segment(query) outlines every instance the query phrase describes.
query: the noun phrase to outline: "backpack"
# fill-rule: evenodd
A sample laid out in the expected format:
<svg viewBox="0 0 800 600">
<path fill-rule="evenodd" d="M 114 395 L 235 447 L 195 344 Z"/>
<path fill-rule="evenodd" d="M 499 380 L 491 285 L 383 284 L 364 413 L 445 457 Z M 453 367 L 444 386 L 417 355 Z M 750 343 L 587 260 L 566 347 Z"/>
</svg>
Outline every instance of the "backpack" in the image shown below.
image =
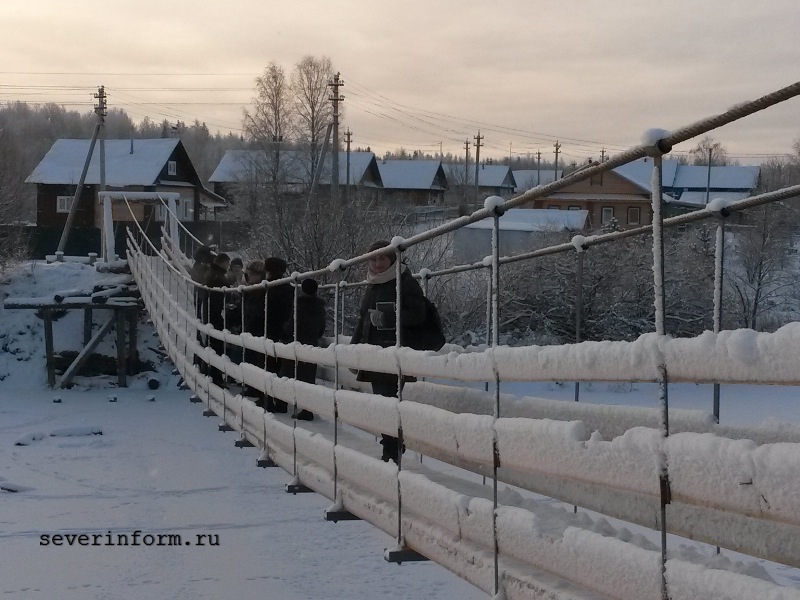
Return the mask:
<svg viewBox="0 0 800 600">
<path fill-rule="evenodd" d="M 434 303 L 426 297 L 425 299 L 426 307 L 426 316 L 424 322 L 419 326 L 414 328 L 414 335 L 410 336 L 411 340 L 408 346 L 416 350 L 430 350 L 437 351 L 441 349 L 446 342 L 440 317 L 437 309 Z"/>
</svg>

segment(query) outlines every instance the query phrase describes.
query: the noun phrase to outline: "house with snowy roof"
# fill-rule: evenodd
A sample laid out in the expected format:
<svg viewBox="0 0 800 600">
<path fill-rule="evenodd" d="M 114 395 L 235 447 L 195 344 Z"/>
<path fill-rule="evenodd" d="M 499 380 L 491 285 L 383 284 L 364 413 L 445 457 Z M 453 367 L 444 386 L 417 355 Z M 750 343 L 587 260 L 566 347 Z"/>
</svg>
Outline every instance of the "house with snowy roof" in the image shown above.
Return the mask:
<svg viewBox="0 0 800 600">
<path fill-rule="evenodd" d="M 101 174 L 101 143 L 95 143 L 73 223 L 76 228 L 100 228 L 102 220 L 102 210 L 97 196 L 103 180 L 107 191 L 177 192 L 181 195 L 178 203 L 180 219 L 190 221 L 213 220 L 217 209 L 226 205 L 223 199 L 204 187 L 181 141 L 175 138 L 104 140 L 104 173 Z M 45 228 L 64 228 L 88 154 L 91 142 L 87 139 L 58 139 L 25 181 L 37 185 L 37 226 Z M 145 220 L 152 216 L 159 221 L 158 210 L 154 214 L 152 206 L 137 203 L 133 207 L 137 220 Z M 115 204 L 113 210 L 114 220 L 131 220 L 127 207 Z"/>
<path fill-rule="evenodd" d="M 683 165 L 674 160 L 663 160 L 662 165 L 662 190 L 668 196 L 667 203 L 670 212 L 684 212 L 704 207 L 709 201 L 718 198 L 730 201 L 741 200 L 753 194 L 760 182 L 760 167 L 732 165 L 721 166 Z M 642 186 L 649 187 L 653 165 L 652 159 L 645 158 L 614 168 L 615 172 Z"/>
<path fill-rule="evenodd" d="M 520 194 L 540 185 L 545 185 L 551 183 L 557 179 L 560 179 L 563 175 L 563 170 L 541 169 L 524 169 L 522 170 L 513 170 L 512 173 L 516 186 L 514 190 L 516 194 Z"/>
<path fill-rule="evenodd" d="M 508 210 L 497 220 L 501 234 L 499 239 L 501 255 L 515 255 L 537 248 L 537 240 L 548 234 L 576 234 L 585 230 L 588 222 L 588 211 L 584 210 L 563 211 L 519 208 Z M 453 237 L 453 254 L 456 262 L 476 262 L 491 254 L 493 219 L 487 218 L 465 226 L 455 231 Z"/>
<path fill-rule="evenodd" d="M 314 173 L 308 153 L 290 150 L 272 152 L 263 150 L 227 150 L 209 179 L 215 192 L 235 203 L 237 195 L 253 188 L 273 186 L 282 194 L 288 197 L 305 194 L 310 190 Z M 338 156 L 339 185 L 343 187 L 349 184 L 350 190 L 356 190 L 371 197 L 375 196 L 382 187 L 382 180 L 373 152 L 342 152 Z M 324 161 L 316 183 L 322 193 L 331 188 L 332 160 L 328 154 Z"/>
<path fill-rule="evenodd" d="M 440 160 L 380 160 L 378 166 L 383 184 L 384 198 L 391 204 L 395 206 L 423 206 L 443 204 L 448 183 Z"/>
<path fill-rule="evenodd" d="M 628 178 L 613 170 L 572 184 L 557 191 L 536 199 L 526 205 L 531 208 L 564 211 L 586 211 L 588 218 L 587 228 L 595 230 L 615 222 L 620 228 L 625 229 L 650 224 L 652 220 L 652 213 L 649 184 L 644 186 L 640 181 Z"/>
<path fill-rule="evenodd" d="M 573 184 L 533 201 L 530 207 L 557 210 L 587 210 L 589 214 L 589 229 L 598 229 L 613 222 L 623 230 L 652 223 L 651 182 L 653 163 L 651 158 L 644 158 L 615 168 L 610 171 Z M 730 200 L 738 200 L 751 195 L 758 185 L 760 174 L 759 167 L 725 166 L 713 167 L 682 165 L 674 160 L 663 160 L 662 165 L 662 188 L 665 212 L 673 214 L 701 208 L 706 204 L 706 199 L 722 198 Z"/>
<path fill-rule="evenodd" d="M 448 163 L 443 165 L 448 184 L 448 189 L 445 195 L 445 201 L 449 204 L 457 204 L 475 202 L 477 197 L 477 201 L 480 205 L 487 196 L 511 197 L 517 185 L 509 166 L 482 163 L 478 165 L 477 173 L 478 179 L 477 189 L 475 183 L 476 170 L 474 165 Z"/>
</svg>

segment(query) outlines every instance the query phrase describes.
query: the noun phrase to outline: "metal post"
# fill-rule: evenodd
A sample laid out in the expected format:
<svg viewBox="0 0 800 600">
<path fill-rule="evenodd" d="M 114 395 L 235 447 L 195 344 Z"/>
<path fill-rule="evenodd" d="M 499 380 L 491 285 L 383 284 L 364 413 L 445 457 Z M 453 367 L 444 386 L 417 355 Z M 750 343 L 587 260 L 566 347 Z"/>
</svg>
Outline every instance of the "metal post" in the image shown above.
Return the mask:
<svg viewBox="0 0 800 600">
<path fill-rule="evenodd" d="M 499 248 L 499 221 L 500 215 L 496 213 L 493 219 L 492 242 L 492 283 L 491 287 L 492 313 L 492 340 L 491 344 L 493 349 L 499 345 Z M 492 469 L 493 487 L 493 500 L 492 523 L 493 545 L 494 589 L 495 596 L 499 593 L 499 550 L 497 524 L 498 500 L 498 484 L 499 448 L 496 429 L 493 423 L 493 465 Z M 500 384 L 499 373 L 495 367 L 494 373 L 495 379 L 494 411 L 493 418 L 495 423 L 500 417 Z"/>
<path fill-rule="evenodd" d="M 577 253 L 576 276 L 576 300 L 575 333 L 575 342 L 578 343 L 581 341 L 581 330 L 583 302 L 583 276 L 585 251 L 582 247 Z M 574 401 L 579 403 L 580 395 L 580 382 L 575 381 L 575 386 Z"/>
<path fill-rule="evenodd" d="M 660 154 L 655 156 L 651 183 L 652 187 L 654 279 L 655 329 L 659 336 L 665 336 L 664 246 L 663 232 L 662 193 L 662 158 Z M 661 592 L 662 600 L 669 600 L 666 577 L 667 549 L 666 507 L 671 501 L 671 494 L 666 455 L 662 448 L 659 457 L 660 520 L 661 532 Z M 659 394 L 662 437 L 669 438 L 668 376 L 666 366 L 663 362 L 659 366 Z"/>
<path fill-rule="evenodd" d="M 295 356 L 293 373 L 294 371 L 295 384 L 293 396 L 292 429 L 293 457 L 293 474 L 296 479 L 297 475 L 297 446 L 296 439 L 297 417 L 298 412 L 296 387 L 298 368 L 298 362 L 295 348 L 294 352 Z M 298 303 L 299 287 L 297 279 L 295 277 L 293 291 L 293 341 L 297 343 L 298 329 L 298 322 L 297 307 Z"/>
<path fill-rule="evenodd" d="M 334 502 L 339 501 L 338 492 L 338 464 L 336 458 L 336 450 L 338 443 L 338 431 L 339 427 L 338 418 L 338 407 L 339 375 L 338 351 L 339 336 L 337 330 L 338 316 L 340 304 L 341 271 L 334 291 L 334 316 L 333 320 L 334 328 L 334 366 L 335 370 L 334 377 L 334 430 L 333 455 Z"/>
<path fill-rule="evenodd" d="M 715 264 L 714 301 L 713 331 L 718 334 L 721 330 L 723 276 L 724 272 L 724 248 L 725 226 L 724 221 L 720 221 L 716 230 Z M 713 383 L 713 414 L 717 423 L 719 423 L 720 409 L 720 383 Z"/>
<path fill-rule="evenodd" d="M 398 361 L 397 378 L 397 400 L 398 420 L 397 443 L 397 465 L 398 469 L 397 480 L 398 514 L 398 524 L 397 537 L 398 547 L 404 546 L 402 531 L 402 498 L 400 476 L 402 469 L 402 462 L 403 434 L 402 423 L 400 415 L 400 402 L 402 402 L 402 370 Z M 395 315 L 395 349 L 400 348 L 402 341 L 402 323 L 401 319 L 402 301 L 401 291 L 402 261 L 402 252 L 400 248 L 395 248 L 395 274 L 396 292 Z"/>
</svg>

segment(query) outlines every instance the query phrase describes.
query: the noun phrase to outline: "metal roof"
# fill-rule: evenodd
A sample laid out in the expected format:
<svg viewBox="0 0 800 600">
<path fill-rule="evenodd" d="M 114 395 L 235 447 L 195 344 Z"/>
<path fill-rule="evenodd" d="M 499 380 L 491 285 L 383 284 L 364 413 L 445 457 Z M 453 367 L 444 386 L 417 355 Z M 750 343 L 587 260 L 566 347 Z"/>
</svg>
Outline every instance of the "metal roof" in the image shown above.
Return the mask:
<svg viewBox="0 0 800 600">
<path fill-rule="evenodd" d="M 384 189 L 425 190 L 433 189 L 438 190 L 444 189 L 446 183 L 441 161 L 435 160 L 383 160 L 377 162 L 383 183 Z M 441 174 L 441 181 L 436 179 Z"/>
<path fill-rule="evenodd" d="M 276 166 L 274 153 L 262 150 L 227 150 L 209 179 L 210 183 L 230 183 L 243 182 L 272 177 Z M 284 182 L 311 185 L 311 176 L 310 159 L 307 153 L 294 150 L 286 150 L 278 153 L 278 177 Z M 350 185 L 357 185 L 361 183 L 375 158 L 373 152 L 350 152 Z M 339 182 L 344 185 L 347 181 L 347 152 L 341 151 L 339 155 Z M 319 182 L 330 185 L 332 160 L 330 156 L 326 156 Z"/>
<path fill-rule="evenodd" d="M 105 140 L 105 174 L 106 184 L 111 187 L 148 186 L 157 184 L 159 176 L 181 140 L 174 138 L 158 139 Z M 26 183 L 78 185 L 90 146 L 90 139 L 58 139 L 27 179 Z M 100 145 L 99 140 L 95 146 L 85 181 L 89 185 L 100 185 Z"/>
<path fill-rule="evenodd" d="M 499 226 L 501 230 L 510 231 L 561 231 L 565 230 L 576 231 L 584 229 L 588 215 L 588 210 L 559 210 L 537 209 L 508 209 L 499 219 Z M 487 218 L 480 221 L 466 225 L 467 228 L 482 229 L 489 229 L 493 227 L 493 218 Z"/>
</svg>

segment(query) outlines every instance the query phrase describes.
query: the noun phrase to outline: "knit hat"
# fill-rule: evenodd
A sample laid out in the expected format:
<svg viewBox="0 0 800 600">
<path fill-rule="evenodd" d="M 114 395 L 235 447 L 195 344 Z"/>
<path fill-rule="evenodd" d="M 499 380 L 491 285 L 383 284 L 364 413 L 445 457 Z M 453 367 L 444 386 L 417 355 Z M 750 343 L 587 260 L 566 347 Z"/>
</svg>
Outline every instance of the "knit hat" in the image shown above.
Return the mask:
<svg viewBox="0 0 800 600">
<path fill-rule="evenodd" d="M 316 295 L 318 288 L 318 284 L 316 280 L 312 278 L 303 280 L 301 284 L 301 288 L 304 293 L 308 295 Z"/>
<path fill-rule="evenodd" d="M 388 247 L 392 244 L 388 241 L 384 240 L 379 240 L 374 242 L 368 247 L 367 252 L 371 252 L 382 248 Z M 391 248 L 387 248 L 386 252 L 382 253 L 389 257 L 392 265 L 396 260 L 396 254 Z"/>
<path fill-rule="evenodd" d="M 286 261 L 278 257 L 268 257 L 264 262 L 265 268 L 267 272 L 274 276 L 279 276 L 285 273 L 287 269 L 287 265 Z"/>
</svg>

